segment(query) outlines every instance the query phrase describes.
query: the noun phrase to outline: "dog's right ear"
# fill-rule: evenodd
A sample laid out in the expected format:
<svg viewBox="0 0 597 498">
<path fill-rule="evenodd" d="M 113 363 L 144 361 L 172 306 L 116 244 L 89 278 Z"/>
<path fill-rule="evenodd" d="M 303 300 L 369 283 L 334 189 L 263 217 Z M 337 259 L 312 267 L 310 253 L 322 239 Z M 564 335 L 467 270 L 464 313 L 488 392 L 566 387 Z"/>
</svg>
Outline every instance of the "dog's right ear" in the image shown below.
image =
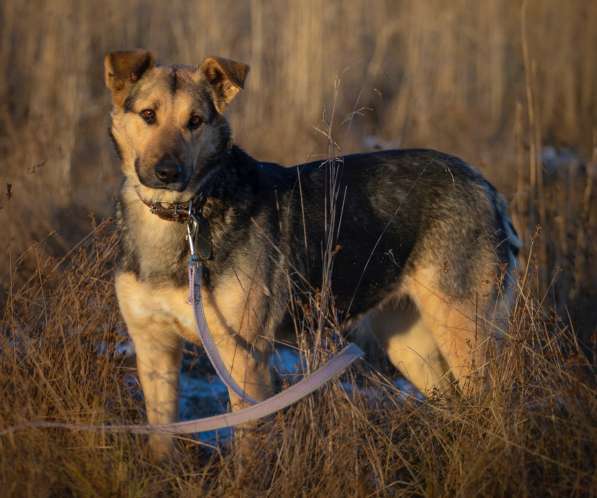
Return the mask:
<svg viewBox="0 0 597 498">
<path fill-rule="evenodd" d="M 154 66 L 154 57 L 152 53 L 148 51 L 139 49 L 130 51 L 118 51 L 107 53 L 104 58 L 104 76 L 106 86 L 112 91 L 113 103 L 120 106 L 122 105 L 130 89 L 142 76 L 147 70 Z"/>
</svg>

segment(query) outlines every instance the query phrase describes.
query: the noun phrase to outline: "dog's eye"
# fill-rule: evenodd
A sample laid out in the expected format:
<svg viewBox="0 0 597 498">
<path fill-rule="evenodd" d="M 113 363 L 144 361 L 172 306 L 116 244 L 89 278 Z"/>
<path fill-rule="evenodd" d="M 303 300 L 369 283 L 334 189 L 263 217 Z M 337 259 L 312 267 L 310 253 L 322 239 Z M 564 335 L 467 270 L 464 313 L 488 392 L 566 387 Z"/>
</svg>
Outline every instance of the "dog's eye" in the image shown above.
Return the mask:
<svg viewBox="0 0 597 498">
<path fill-rule="evenodd" d="M 148 124 L 154 124 L 156 121 L 156 115 L 154 110 L 150 109 L 145 109 L 140 112 L 140 115 L 144 121 Z"/>
<path fill-rule="evenodd" d="M 194 130 L 198 128 L 202 123 L 203 121 L 201 117 L 195 114 L 190 117 L 187 127 L 191 130 Z"/>
</svg>

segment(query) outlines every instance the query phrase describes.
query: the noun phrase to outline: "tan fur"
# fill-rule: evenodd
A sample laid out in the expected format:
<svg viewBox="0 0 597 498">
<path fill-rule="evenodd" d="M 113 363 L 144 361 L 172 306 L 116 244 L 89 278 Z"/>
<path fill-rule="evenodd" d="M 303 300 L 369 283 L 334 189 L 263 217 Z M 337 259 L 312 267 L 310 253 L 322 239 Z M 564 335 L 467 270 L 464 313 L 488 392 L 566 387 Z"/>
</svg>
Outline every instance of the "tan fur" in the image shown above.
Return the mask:
<svg viewBox="0 0 597 498">
<path fill-rule="evenodd" d="M 213 56 L 205 59 L 200 68 L 208 80 L 216 89 L 217 98 L 215 103 L 219 112 L 223 112 L 225 108 L 234 98 L 243 87 L 246 76 L 249 70 L 248 66 L 244 64 Z"/>
<path fill-rule="evenodd" d="M 130 214 L 133 222 L 129 230 L 133 231 L 133 236 L 140 242 L 139 247 L 141 251 L 139 259 L 141 276 L 143 277 L 149 273 L 149 269 L 159 262 L 168 259 L 172 259 L 177 255 L 169 242 L 176 235 L 176 231 L 185 230 L 179 225 L 163 220 L 151 213 L 150 209 L 139 199 L 138 188 L 129 181 L 126 181 L 122 193 L 123 199 L 128 205 Z"/>
<path fill-rule="evenodd" d="M 113 103 L 118 106 L 121 106 L 131 86 L 139 79 L 142 74 L 154 65 L 154 57 L 150 52 L 143 50 L 136 50 L 132 51 L 115 52 L 104 55 L 104 78 L 107 87 L 111 89 L 113 98 Z"/>
<path fill-rule="evenodd" d="M 162 424 L 174 421 L 177 417 L 178 384 L 182 344 L 180 333 L 187 339 L 192 339 L 192 317 L 181 292 L 170 288 L 154 288 L 137 280 L 132 273 L 118 274 L 116 280 L 116 290 L 122 314 L 126 322 L 129 333 L 135 345 L 138 371 L 145 398 L 148 422 L 152 424 Z M 154 453 L 158 458 L 168 453 L 171 443 L 171 438 L 153 434 L 149 441 Z"/>
<path fill-rule="evenodd" d="M 387 298 L 380 306 L 366 314 L 354 327 L 358 340 L 365 345 L 367 341 L 375 340 L 388 356 L 392 364 L 404 374 L 421 392 L 430 395 L 436 390 L 441 393 L 453 392 L 453 379 L 461 392 L 468 393 L 481 386 L 488 346 L 492 340 L 499 336 L 510 306 L 510 295 L 494 296 L 495 282 L 487 278 L 477 285 L 479 291 L 473 300 L 457 300 L 442 293 L 439 287 L 438 270 L 432 263 L 410 271 L 395 293 Z M 489 264 L 486 270 L 492 270 Z"/>
<path fill-rule="evenodd" d="M 392 364 L 398 369 L 423 393 L 431 394 L 435 388 L 443 392 L 450 392 L 450 378 L 446 364 L 442 357 L 431 331 L 424 322 L 419 312 L 412 304 L 401 300 L 391 299 L 378 309 L 373 310 L 364 317 L 359 324 L 361 336 L 364 332 L 364 337 L 374 337 L 385 351 Z"/>
<path fill-rule="evenodd" d="M 124 91 L 116 90 L 115 105 L 112 112 L 112 133 L 118 142 L 126 144 L 121 150 L 122 156 L 122 170 L 131 185 L 146 202 L 186 202 L 195 195 L 197 186 L 191 182 L 183 193 L 149 188 L 141 184 L 135 170 L 135 160 L 140 159 L 141 169 L 152 167 L 174 141 L 182 151 L 181 160 L 195 165 L 203 157 L 210 157 L 219 146 L 219 127 L 226 126 L 225 118 L 220 114 L 214 116 L 213 121 L 203 127 L 198 137 L 184 127 L 190 113 L 197 101 L 192 99 L 190 94 L 184 91 L 185 86 L 190 88 L 205 77 L 200 68 L 184 67 L 178 69 L 177 77 L 183 90 L 172 95 L 168 87 L 168 67 L 154 66 L 147 70 L 145 79 L 138 84 L 135 112 L 139 112 L 144 109 L 155 109 L 159 122 L 159 126 L 148 126 L 134 113 L 125 113 L 123 107 L 123 100 L 119 97 Z M 234 99 L 235 92 L 228 90 L 222 90 L 226 94 L 221 97 L 227 103 Z M 209 114 L 208 103 L 200 100 L 200 111 L 205 115 Z M 238 86 L 229 84 L 238 91 Z"/>
<path fill-rule="evenodd" d="M 258 287 L 250 275 L 241 275 L 236 273 L 228 276 L 225 283 L 219 286 L 213 295 L 202 292 L 204 303 L 206 320 L 223 359 L 232 375 L 252 398 L 262 400 L 273 394 L 268 361 L 271 345 L 271 338 L 263 337 L 260 333 L 263 326 L 256 312 L 262 304 L 264 297 L 263 290 Z M 243 406 L 234 393 L 230 391 L 232 408 L 235 409 Z"/>
</svg>

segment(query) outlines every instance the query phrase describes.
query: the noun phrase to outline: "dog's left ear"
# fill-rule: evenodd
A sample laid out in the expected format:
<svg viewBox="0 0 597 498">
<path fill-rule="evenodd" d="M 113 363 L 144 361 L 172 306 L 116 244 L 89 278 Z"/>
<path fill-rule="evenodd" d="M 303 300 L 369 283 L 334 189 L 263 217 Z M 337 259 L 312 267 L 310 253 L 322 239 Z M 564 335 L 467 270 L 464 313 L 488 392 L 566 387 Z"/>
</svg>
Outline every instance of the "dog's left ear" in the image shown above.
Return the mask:
<svg viewBox="0 0 597 498">
<path fill-rule="evenodd" d="M 217 57 L 207 57 L 200 66 L 199 70 L 211 86 L 214 92 L 215 98 L 214 102 L 218 112 L 222 113 L 227 106 L 244 86 L 244 82 L 249 71 L 249 66 L 245 64 L 231 60 Z"/>
</svg>

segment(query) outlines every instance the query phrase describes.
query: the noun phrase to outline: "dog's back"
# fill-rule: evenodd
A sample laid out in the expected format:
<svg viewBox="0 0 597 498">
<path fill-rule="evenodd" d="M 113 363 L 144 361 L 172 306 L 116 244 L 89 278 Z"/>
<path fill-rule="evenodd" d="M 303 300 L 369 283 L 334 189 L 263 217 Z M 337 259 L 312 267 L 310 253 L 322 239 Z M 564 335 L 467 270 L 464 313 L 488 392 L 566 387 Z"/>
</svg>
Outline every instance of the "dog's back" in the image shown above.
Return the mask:
<svg viewBox="0 0 597 498">
<path fill-rule="evenodd" d="M 321 242 L 327 238 L 325 231 L 331 226 L 330 205 L 336 203 L 335 241 L 338 246 L 334 261 L 333 291 L 338 305 L 347 313 L 358 314 L 387 297 L 389 290 L 403 284 L 412 272 L 421 267 L 437 267 L 439 288 L 453 299 L 467 299 L 479 292 L 479 282 L 491 275 L 496 279 L 512 264 L 511 254 L 516 252 L 518 243 L 499 195 L 491 185 L 469 166 L 455 157 L 429 150 L 400 150 L 347 156 L 339 159 L 334 165 L 316 163 L 297 167 L 299 171 L 289 173 L 296 178 L 300 175 L 300 189 L 295 185 L 288 206 L 294 227 L 291 231 L 299 236 L 291 252 L 299 265 L 310 262 L 310 277 L 316 286 L 321 277 L 318 265 L 312 263 L 321 259 Z M 333 168 L 337 169 L 336 200 L 330 199 L 330 178 Z M 299 237 L 306 228 L 308 250 Z"/>
</svg>

